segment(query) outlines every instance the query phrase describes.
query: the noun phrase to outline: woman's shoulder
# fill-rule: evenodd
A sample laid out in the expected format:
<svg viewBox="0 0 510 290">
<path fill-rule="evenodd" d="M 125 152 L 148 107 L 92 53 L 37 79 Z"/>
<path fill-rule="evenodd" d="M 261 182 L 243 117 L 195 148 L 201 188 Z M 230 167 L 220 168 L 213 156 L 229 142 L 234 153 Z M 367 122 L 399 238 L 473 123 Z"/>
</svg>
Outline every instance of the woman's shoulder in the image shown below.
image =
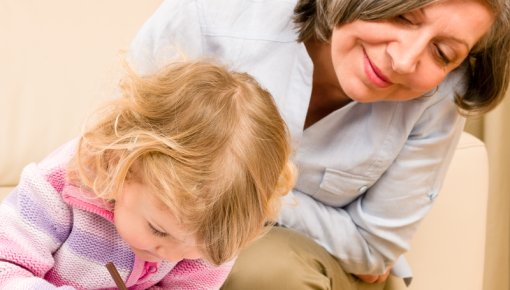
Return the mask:
<svg viewBox="0 0 510 290">
<path fill-rule="evenodd" d="M 131 65 L 139 72 L 148 73 L 176 58 L 181 58 L 209 57 L 213 56 L 220 59 L 223 54 L 229 59 L 235 58 L 248 49 L 262 51 L 258 48 L 264 48 L 274 50 L 273 43 L 296 43 L 297 35 L 292 18 L 295 0 L 170 0 L 166 0 L 144 24 L 137 34 L 130 47 L 129 60 Z"/>
<path fill-rule="evenodd" d="M 267 38 L 277 40 L 281 37 L 284 42 L 287 38 L 294 42 L 296 38 L 292 18 L 294 6 L 296 1 L 291 0 L 196 0 L 198 14 L 201 24 L 202 32 L 206 35 L 228 36 L 249 39 L 263 39 Z"/>
</svg>

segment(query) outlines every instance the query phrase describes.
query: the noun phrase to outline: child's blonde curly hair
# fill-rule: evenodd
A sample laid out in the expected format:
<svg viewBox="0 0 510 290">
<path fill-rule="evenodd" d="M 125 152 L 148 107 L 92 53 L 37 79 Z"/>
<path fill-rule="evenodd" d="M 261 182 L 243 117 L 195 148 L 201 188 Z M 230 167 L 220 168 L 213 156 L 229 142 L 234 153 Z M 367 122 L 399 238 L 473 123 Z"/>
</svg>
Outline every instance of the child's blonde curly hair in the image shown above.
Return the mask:
<svg viewBox="0 0 510 290">
<path fill-rule="evenodd" d="M 246 244 L 260 236 L 275 217 L 279 209 L 280 197 L 289 191 L 294 181 L 294 169 L 289 160 L 291 152 L 288 131 L 270 94 L 265 90 L 248 74 L 233 72 L 208 60 L 174 62 L 153 75 L 141 76 L 128 69 L 127 75 L 121 82 L 122 97 L 111 101 L 99 112 L 97 120 L 86 129 L 80 140 L 76 156 L 70 166 L 70 181 L 89 188 L 102 198 L 111 199 L 120 192 L 126 179 L 135 178 L 150 187 L 161 201 L 178 217 L 185 227 L 202 243 L 205 258 L 215 264 L 220 264 L 233 258 Z M 136 177 L 130 170 L 136 162 Z"/>
</svg>

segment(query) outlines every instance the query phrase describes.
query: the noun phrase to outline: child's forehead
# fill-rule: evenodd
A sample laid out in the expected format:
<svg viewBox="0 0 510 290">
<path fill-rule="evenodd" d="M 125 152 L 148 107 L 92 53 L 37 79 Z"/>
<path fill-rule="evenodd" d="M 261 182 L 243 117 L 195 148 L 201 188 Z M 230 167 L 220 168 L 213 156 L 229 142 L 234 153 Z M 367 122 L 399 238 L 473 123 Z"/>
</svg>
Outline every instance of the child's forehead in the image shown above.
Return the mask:
<svg viewBox="0 0 510 290">
<path fill-rule="evenodd" d="M 161 192 L 161 189 L 160 189 L 155 186 L 153 186 L 145 184 L 144 188 L 146 189 L 143 194 L 153 209 L 157 209 L 158 211 L 166 214 L 177 215 L 169 204 L 165 203 L 164 199 L 164 194 L 170 194 Z"/>
<path fill-rule="evenodd" d="M 143 211 L 146 218 L 149 219 L 165 230 L 170 229 L 184 240 L 189 240 L 194 236 L 190 231 L 186 229 L 186 222 L 183 221 L 182 216 L 179 211 L 180 204 L 176 204 L 178 201 L 170 196 L 177 193 L 177 190 L 174 191 L 170 189 L 165 191 L 157 184 L 153 184 L 149 179 L 145 178 L 141 172 L 139 165 L 135 161 L 131 181 L 137 183 L 142 192 L 139 193 L 142 194 L 144 201 L 142 202 L 144 207 Z"/>
<path fill-rule="evenodd" d="M 143 189 L 141 193 L 144 197 L 148 199 L 151 204 L 155 207 L 162 210 L 169 210 L 169 207 L 164 203 L 163 198 L 164 194 L 159 187 L 158 184 L 153 184 L 143 173 L 140 166 L 139 161 L 135 161 L 131 166 L 129 170 L 128 175 L 126 178 L 128 182 L 137 183 Z M 170 194 L 169 192 L 165 194 Z"/>
<path fill-rule="evenodd" d="M 192 245 L 192 244 L 196 244 L 195 235 L 186 229 L 186 225 L 182 221 L 178 213 L 173 210 L 160 199 L 153 195 L 149 198 L 150 208 L 146 209 L 147 216 L 151 221 L 156 223 L 163 230 L 168 233 L 171 233 L 173 237 L 184 243 Z"/>
</svg>

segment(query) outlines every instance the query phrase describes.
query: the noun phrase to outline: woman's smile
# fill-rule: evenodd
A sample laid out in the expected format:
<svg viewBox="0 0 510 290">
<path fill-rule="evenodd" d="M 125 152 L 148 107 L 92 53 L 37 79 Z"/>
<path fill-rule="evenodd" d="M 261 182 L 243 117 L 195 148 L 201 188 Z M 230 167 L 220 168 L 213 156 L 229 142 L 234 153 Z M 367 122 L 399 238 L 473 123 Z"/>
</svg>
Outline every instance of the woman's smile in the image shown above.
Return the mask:
<svg viewBox="0 0 510 290">
<path fill-rule="evenodd" d="M 392 83 L 381 71 L 377 66 L 373 64 L 368 56 L 364 50 L 363 52 L 364 60 L 364 68 L 367 79 L 371 81 L 376 86 L 381 88 L 385 88 L 391 85 L 392 85 Z"/>
</svg>

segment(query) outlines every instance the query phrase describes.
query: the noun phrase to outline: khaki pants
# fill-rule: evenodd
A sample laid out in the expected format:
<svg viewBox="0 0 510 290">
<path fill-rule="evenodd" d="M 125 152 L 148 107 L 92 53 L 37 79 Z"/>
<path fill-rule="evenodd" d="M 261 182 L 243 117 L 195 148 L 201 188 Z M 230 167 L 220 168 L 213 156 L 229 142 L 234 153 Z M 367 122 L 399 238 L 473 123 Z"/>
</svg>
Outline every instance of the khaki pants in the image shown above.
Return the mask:
<svg viewBox="0 0 510 290">
<path fill-rule="evenodd" d="M 363 283 L 348 273 L 344 272 L 337 260 L 322 247 L 310 239 L 294 231 L 285 228 L 275 227 L 266 235 L 252 244 L 241 253 L 224 285 L 221 290 L 287 290 L 316 289 L 325 290 L 380 290 L 384 289 L 384 283 L 371 284 Z"/>
</svg>

